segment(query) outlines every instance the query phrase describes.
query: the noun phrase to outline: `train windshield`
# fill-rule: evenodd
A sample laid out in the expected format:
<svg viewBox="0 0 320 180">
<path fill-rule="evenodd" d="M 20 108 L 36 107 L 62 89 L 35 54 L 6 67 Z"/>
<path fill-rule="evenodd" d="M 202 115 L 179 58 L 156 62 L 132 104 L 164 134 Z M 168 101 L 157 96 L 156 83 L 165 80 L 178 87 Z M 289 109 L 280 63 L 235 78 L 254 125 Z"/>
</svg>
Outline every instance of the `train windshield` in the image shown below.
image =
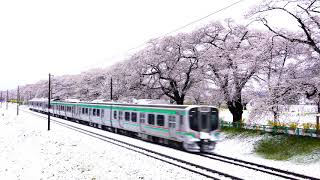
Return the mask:
<svg viewBox="0 0 320 180">
<path fill-rule="evenodd" d="M 190 109 L 189 114 L 189 120 L 190 128 L 195 131 L 209 132 L 218 128 L 218 112 L 213 108 L 205 107 L 202 107 L 198 108 L 194 108 Z"/>
<path fill-rule="evenodd" d="M 214 130 L 218 129 L 218 123 L 219 119 L 218 116 L 218 112 L 214 109 L 212 109 L 211 114 L 210 122 L 211 128 L 209 129 Z"/>
</svg>

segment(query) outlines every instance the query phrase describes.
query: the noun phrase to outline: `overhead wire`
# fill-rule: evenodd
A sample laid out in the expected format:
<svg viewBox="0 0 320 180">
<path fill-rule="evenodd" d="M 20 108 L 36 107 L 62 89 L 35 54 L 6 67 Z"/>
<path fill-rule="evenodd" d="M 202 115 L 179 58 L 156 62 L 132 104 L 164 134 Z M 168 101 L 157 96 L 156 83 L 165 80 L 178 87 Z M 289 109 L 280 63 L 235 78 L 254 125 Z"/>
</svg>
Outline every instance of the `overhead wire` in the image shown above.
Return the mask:
<svg viewBox="0 0 320 180">
<path fill-rule="evenodd" d="M 211 13 L 207 15 L 195 20 L 188 23 L 173 30 L 164 34 L 154 38 L 149 38 L 152 39 L 159 39 L 163 37 L 167 36 L 173 33 L 185 28 L 189 26 L 205 19 L 213 15 L 223 11 L 236 5 L 247 0 L 239 0 L 237 1 L 232 3 L 226 6 Z M 137 49 L 147 44 L 147 43 L 149 40 L 142 43 L 127 50 L 120 53 L 115 54 L 108 58 L 95 63 L 85 67 L 85 69 L 89 70 L 91 68 L 89 67 L 94 68 L 94 66 L 99 65 L 100 65 L 102 61 L 106 61 L 106 60 L 114 58 L 119 57 L 119 55 L 123 55 L 126 54 L 131 51 L 135 49 Z"/>
</svg>

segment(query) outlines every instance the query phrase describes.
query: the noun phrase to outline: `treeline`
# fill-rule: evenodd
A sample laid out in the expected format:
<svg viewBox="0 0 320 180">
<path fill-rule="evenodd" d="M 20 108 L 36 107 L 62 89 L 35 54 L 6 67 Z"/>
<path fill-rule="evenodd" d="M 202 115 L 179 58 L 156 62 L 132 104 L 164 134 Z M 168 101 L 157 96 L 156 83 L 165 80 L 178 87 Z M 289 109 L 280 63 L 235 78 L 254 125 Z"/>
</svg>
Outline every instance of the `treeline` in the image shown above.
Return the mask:
<svg viewBox="0 0 320 180">
<path fill-rule="evenodd" d="M 54 97 L 67 98 L 75 98 L 84 100 L 103 99 L 110 99 L 110 80 L 113 79 L 113 96 L 115 100 L 135 98 L 168 99 L 177 104 L 192 103 L 206 103 L 216 105 L 224 104 L 233 115 L 233 122 L 241 120 L 245 102 L 255 100 L 255 111 L 258 115 L 271 110 L 274 114 L 274 121 L 278 120 L 280 107 L 289 104 L 296 104 L 303 97 L 311 100 L 319 105 L 320 93 L 320 1 L 312 0 L 301 0 L 297 1 L 285 0 L 267 0 L 252 9 L 246 16 L 249 21 L 255 23 L 240 24 L 230 19 L 220 22 L 213 22 L 191 32 L 174 35 L 152 40 L 141 50 L 126 60 L 106 69 L 96 69 L 76 75 L 67 75 L 53 78 L 52 84 Z M 35 97 L 47 97 L 48 81 L 42 81 L 21 87 L 21 96 L 27 99 Z M 267 17 L 275 12 L 285 14 L 288 19 L 293 19 L 296 23 L 297 31 L 282 29 L 271 26 L 272 22 Z M 265 29 L 257 29 L 257 24 L 263 25 Z"/>
</svg>

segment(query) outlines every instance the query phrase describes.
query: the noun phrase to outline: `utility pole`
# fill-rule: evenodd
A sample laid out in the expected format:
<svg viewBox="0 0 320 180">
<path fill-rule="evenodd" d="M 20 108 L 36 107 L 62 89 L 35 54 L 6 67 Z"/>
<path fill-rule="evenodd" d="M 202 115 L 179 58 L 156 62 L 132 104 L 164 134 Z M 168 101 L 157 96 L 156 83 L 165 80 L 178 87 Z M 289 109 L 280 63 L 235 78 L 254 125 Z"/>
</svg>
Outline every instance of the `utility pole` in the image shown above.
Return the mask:
<svg viewBox="0 0 320 180">
<path fill-rule="evenodd" d="M 51 75 L 49 72 L 49 85 L 48 83 L 49 87 L 48 90 L 49 88 L 48 97 L 48 132 L 50 129 L 50 113 L 51 103 L 50 105 L 51 97 Z"/>
<path fill-rule="evenodd" d="M 19 87 L 18 85 L 17 92 L 17 115 L 19 115 L 19 106 L 20 96 L 19 91 Z"/>
<path fill-rule="evenodd" d="M 113 83 L 112 78 L 111 76 L 110 87 L 110 98 L 112 102 L 113 99 Z"/>
<path fill-rule="evenodd" d="M 7 101 L 6 105 L 6 109 L 8 109 L 9 94 L 7 89 L 7 96 L 6 101 Z"/>
</svg>

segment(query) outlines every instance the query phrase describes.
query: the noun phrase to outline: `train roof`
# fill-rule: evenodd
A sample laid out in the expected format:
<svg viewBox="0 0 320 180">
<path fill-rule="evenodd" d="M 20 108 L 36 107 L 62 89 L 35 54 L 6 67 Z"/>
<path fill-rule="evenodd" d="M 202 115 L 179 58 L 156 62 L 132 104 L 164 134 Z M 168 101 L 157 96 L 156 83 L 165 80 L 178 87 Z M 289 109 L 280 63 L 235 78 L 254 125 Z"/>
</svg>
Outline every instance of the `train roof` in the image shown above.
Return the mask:
<svg viewBox="0 0 320 180">
<path fill-rule="evenodd" d="M 206 107 L 211 106 L 209 107 L 213 107 L 215 106 L 205 105 L 185 105 L 167 104 L 132 104 L 126 103 L 108 102 L 110 103 L 104 102 L 83 102 L 85 101 L 77 102 L 71 102 L 55 100 L 56 101 L 50 101 L 54 103 L 52 104 L 58 103 L 75 104 L 84 104 L 97 105 L 120 106 L 139 107 L 159 108 L 176 109 L 185 109 L 195 107 Z M 44 99 L 38 100 L 32 100 L 30 101 L 40 102 L 46 102 L 47 100 L 47 99 L 44 101 Z"/>
</svg>

